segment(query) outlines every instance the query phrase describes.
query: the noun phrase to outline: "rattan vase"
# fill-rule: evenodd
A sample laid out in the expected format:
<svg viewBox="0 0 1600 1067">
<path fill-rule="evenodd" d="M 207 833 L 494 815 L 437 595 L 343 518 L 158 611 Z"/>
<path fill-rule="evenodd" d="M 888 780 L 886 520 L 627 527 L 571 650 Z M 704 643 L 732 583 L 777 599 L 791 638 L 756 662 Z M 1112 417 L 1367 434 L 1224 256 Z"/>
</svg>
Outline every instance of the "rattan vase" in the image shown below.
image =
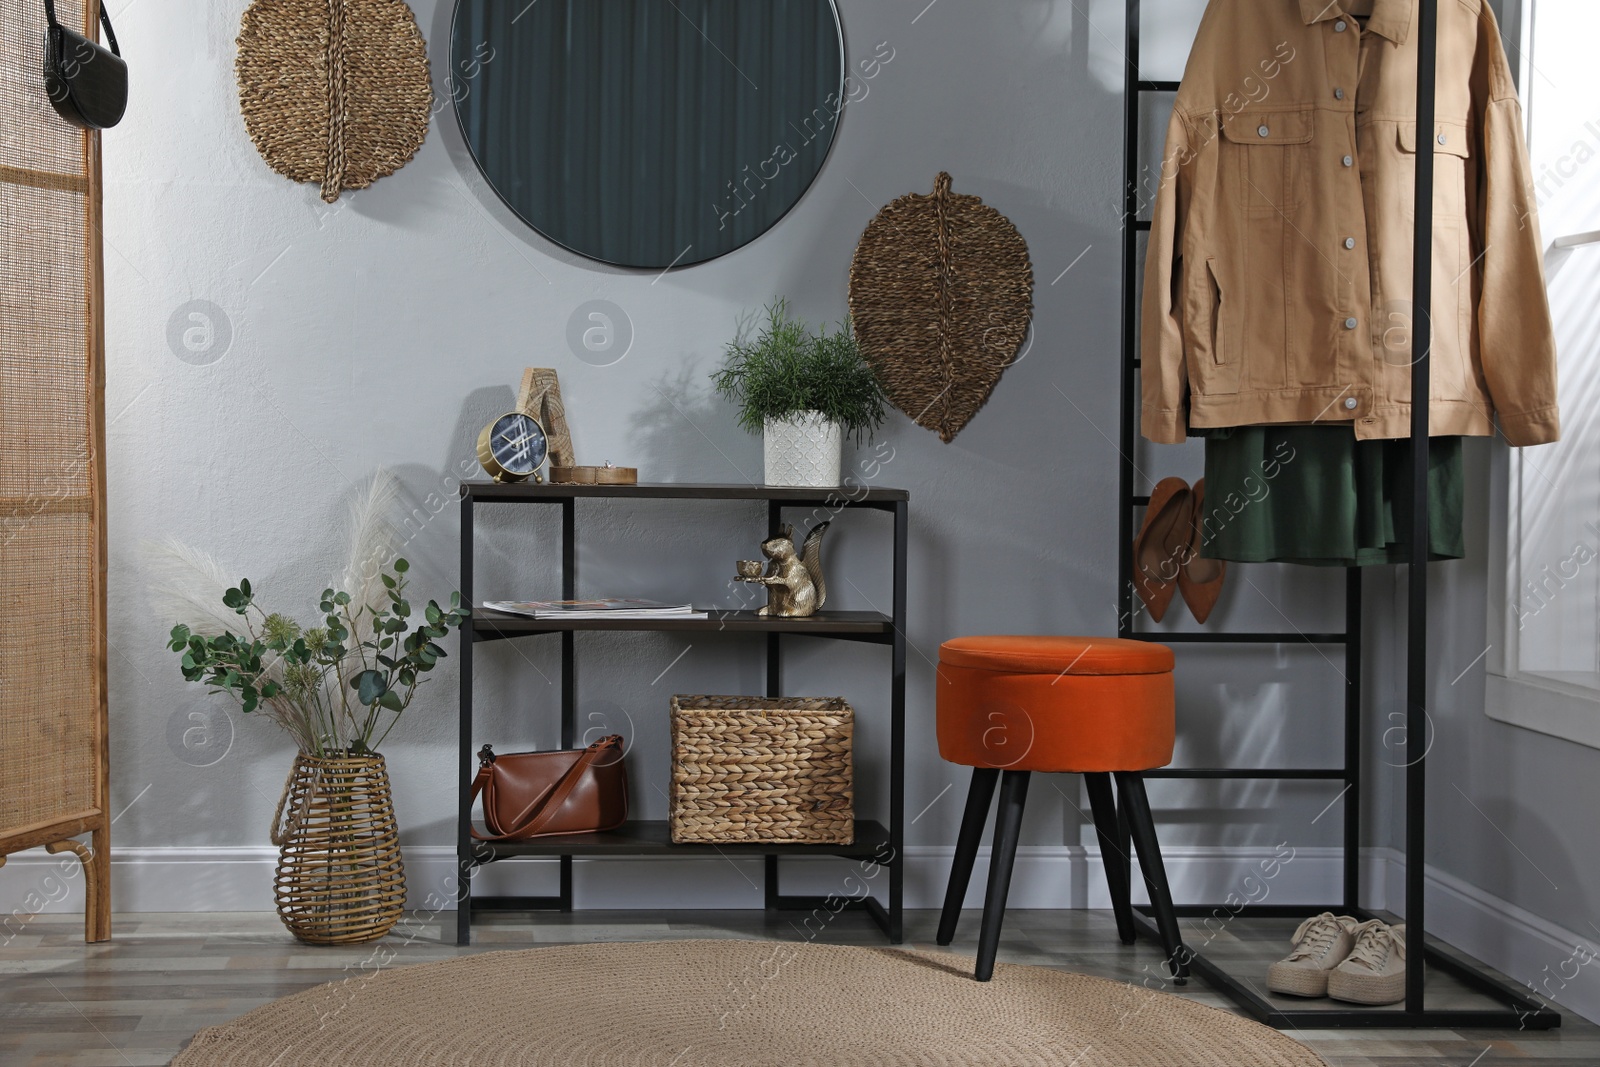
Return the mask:
<svg viewBox="0 0 1600 1067">
<path fill-rule="evenodd" d="M 339 945 L 369 941 L 385 935 L 401 917 L 405 898 L 405 880 L 391 790 L 383 756 L 372 754 L 322 758 L 301 754 L 297 756 L 273 823 L 272 842 L 281 849 L 273 884 L 278 915 L 299 940 L 313 944 Z"/>
</svg>

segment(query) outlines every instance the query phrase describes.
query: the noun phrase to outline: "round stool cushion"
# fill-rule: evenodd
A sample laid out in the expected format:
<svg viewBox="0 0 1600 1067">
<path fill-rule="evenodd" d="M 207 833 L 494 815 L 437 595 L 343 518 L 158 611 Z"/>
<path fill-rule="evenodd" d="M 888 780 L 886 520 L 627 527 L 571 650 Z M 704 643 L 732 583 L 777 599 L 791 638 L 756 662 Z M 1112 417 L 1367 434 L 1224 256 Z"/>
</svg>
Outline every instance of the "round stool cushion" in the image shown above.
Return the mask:
<svg viewBox="0 0 1600 1067">
<path fill-rule="evenodd" d="M 1171 762 L 1175 730 L 1172 649 L 1148 642 L 1106 638 L 1026 636 L 959 637 L 942 645 L 937 676 L 937 733 L 942 758 L 966 766 L 1052 772 L 1143 771 Z"/>
<path fill-rule="evenodd" d="M 940 664 L 1017 673 L 1032 673 L 1096 675 L 1149 674 L 1172 673 L 1175 661 L 1173 651 L 1166 646 L 1150 642 L 1112 638 L 1025 635 L 960 637 L 945 642 L 940 649 Z"/>
</svg>

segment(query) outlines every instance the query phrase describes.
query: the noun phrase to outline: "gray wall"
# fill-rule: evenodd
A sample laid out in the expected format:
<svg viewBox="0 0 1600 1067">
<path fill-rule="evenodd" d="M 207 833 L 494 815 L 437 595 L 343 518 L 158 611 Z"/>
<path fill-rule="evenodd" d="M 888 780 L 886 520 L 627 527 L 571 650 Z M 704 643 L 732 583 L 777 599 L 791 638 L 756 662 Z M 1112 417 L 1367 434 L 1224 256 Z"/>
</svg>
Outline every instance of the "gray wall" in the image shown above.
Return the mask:
<svg viewBox="0 0 1600 1067">
<path fill-rule="evenodd" d="M 1498 637 L 1487 632 L 1487 577 L 1489 566 L 1489 523 L 1505 509 L 1503 498 L 1491 501 L 1490 469 L 1500 445 L 1479 441 L 1468 446 L 1468 558 L 1430 568 L 1435 589 L 1430 606 L 1430 709 L 1434 740 L 1429 752 L 1429 862 L 1444 872 L 1593 941 L 1600 935 L 1594 924 L 1600 893 L 1600 860 L 1595 851 L 1595 813 L 1600 810 L 1600 750 L 1489 719 L 1484 713 L 1484 652 Z M 1397 665 L 1386 706 L 1390 713 L 1403 710 L 1404 673 Z M 1396 620 L 1404 618 L 1404 586 L 1398 579 L 1387 590 Z M 1403 641 L 1403 628 L 1384 627 L 1385 640 Z M 1399 822 L 1392 829 L 1396 845 L 1402 840 Z M 1583 413 L 1563 412 L 1570 421 Z"/>
<path fill-rule="evenodd" d="M 1122 3 L 1055 0 L 841 2 L 853 64 L 887 41 L 895 56 L 846 112 L 833 155 L 800 207 L 764 238 L 719 262 L 658 277 L 581 263 L 518 225 L 476 178 L 447 110 L 410 166 L 333 207 L 265 169 L 238 119 L 232 64 L 241 1 L 194 10 L 134 5 L 117 26 L 138 73 L 131 117 L 106 138 L 114 798 L 121 847 L 262 847 L 291 749 L 266 723 L 215 713 L 216 703 L 181 683 L 149 606 L 139 540 L 174 536 L 214 553 L 276 605 L 305 606 L 342 561 L 336 527 L 347 501 L 381 465 L 400 473 L 411 508 L 416 589 L 442 595 L 457 581 L 454 481 L 471 463 L 476 429 L 508 406 L 522 366 L 558 367 L 581 461 L 637 464 L 648 480 L 758 480 L 761 450 L 705 381 L 740 314 L 781 293 L 814 322 L 843 316 L 849 254 L 876 208 L 905 192 L 928 191 L 938 170 L 1011 217 L 1032 246 L 1037 291 L 1033 338 L 986 408 L 950 446 L 897 415 L 878 438 L 894 452 L 876 480 L 912 491 L 908 808 L 914 845 L 952 843 L 966 779 L 938 760 L 932 729 L 932 666 L 942 639 L 980 632 L 1113 633 L 1116 621 L 1118 301 Z M 1179 761 L 1196 765 L 1331 764 L 1339 757 L 1342 663 L 1330 649 L 1181 652 Z M 748 554 L 764 523 L 757 507 L 601 504 L 582 510 L 581 593 L 625 593 L 730 605 L 729 561 Z M 640 814 L 663 816 L 667 699 L 672 692 L 759 691 L 757 647 L 644 634 L 583 638 L 581 704 L 586 723 L 629 733 Z M 1161 783 L 1152 790 L 1168 848 L 1338 844 L 1341 809 L 1328 786 Z M 1578 818 L 1580 783 L 1537 772 L 1546 753 L 1579 770 L 1591 754 L 1493 724 L 1463 702 L 1436 751 L 1490 806 Z M 456 677 L 451 659 L 387 745 L 408 845 L 451 842 Z M 511 749 L 555 744 L 554 648 L 534 641 L 488 649 L 478 658 L 479 738 Z M 797 693 L 846 694 L 860 709 L 862 807 L 884 814 L 887 659 L 879 649 L 796 643 L 787 685 Z M 1253 566 L 1236 570 L 1212 625 L 1236 629 L 1337 629 L 1343 575 Z M 514 510 L 483 522 L 478 592 L 485 596 L 554 594 L 554 518 Z M 874 516 L 844 516 L 830 536 L 831 587 L 840 608 L 880 606 L 888 600 L 887 525 Z M 1555 915 L 1580 916 L 1498 862 L 1495 843 L 1459 818 L 1436 836 L 1440 860 Z M 583 361 L 566 340 L 574 311 L 597 298 L 621 307 L 634 333 L 627 357 L 605 368 Z M 1025 842 L 1057 847 L 1085 840 L 1078 781 L 1064 776 L 1034 787 Z M 1147 76 L 1178 77 L 1201 2 L 1147 3 Z M 216 305 L 230 337 L 209 362 L 180 359 L 168 337 L 196 300 Z M 1369 663 L 1369 763 L 1381 768 L 1395 663 L 1380 640 Z M 1481 630 L 1482 560 L 1457 565 L 1438 610 Z M 1136 457 L 1147 478 L 1199 474 L 1199 450 L 1141 446 Z M 1387 777 L 1379 775 L 1367 804 L 1369 842 L 1388 841 Z M 413 5 L 429 41 L 445 40 L 449 6 L 423 0 Z M 1440 673 L 1482 636 L 1441 630 Z M 197 722 L 213 725 L 209 763 L 184 736 Z M 1533 776 L 1550 803 L 1503 799 Z M 1203 888 L 1211 900 L 1237 887 L 1232 876 Z M 1373 575 L 1368 589 L 1381 601 L 1389 577 Z"/>
</svg>

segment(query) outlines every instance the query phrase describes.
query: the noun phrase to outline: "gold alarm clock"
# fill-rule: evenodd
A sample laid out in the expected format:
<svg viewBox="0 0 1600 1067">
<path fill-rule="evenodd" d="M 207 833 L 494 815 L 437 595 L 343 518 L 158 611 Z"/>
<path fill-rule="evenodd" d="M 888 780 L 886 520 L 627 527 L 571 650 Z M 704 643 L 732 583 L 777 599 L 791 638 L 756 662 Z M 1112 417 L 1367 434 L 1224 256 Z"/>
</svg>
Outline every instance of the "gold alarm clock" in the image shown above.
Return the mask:
<svg viewBox="0 0 1600 1067">
<path fill-rule="evenodd" d="M 536 481 L 542 481 L 539 471 L 548 458 L 549 444 L 545 431 L 538 421 L 524 412 L 516 411 L 502 415 L 482 430 L 477 441 L 477 456 L 485 471 L 498 483 L 522 482 L 532 478 Z"/>
</svg>

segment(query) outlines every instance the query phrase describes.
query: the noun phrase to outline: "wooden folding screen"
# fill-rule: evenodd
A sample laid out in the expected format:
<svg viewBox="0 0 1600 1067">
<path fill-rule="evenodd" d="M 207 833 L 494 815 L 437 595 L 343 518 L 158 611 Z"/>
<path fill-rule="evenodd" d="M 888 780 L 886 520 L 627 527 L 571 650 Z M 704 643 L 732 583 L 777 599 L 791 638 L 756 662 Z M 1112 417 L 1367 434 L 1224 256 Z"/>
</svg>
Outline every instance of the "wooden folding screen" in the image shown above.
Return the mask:
<svg viewBox="0 0 1600 1067">
<path fill-rule="evenodd" d="M 0 0 L 0 358 L 0 865 L 8 853 L 44 845 L 53 853 L 72 851 L 82 860 L 87 941 L 110 938 L 107 752 L 105 525 L 100 137 L 64 123 L 51 107 L 42 84 L 42 0 Z M 93 36 L 98 15 L 95 0 L 57 0 L 58 19 Z M 90 833 L 89 846 L 72 839 Z"/>
</svg>

